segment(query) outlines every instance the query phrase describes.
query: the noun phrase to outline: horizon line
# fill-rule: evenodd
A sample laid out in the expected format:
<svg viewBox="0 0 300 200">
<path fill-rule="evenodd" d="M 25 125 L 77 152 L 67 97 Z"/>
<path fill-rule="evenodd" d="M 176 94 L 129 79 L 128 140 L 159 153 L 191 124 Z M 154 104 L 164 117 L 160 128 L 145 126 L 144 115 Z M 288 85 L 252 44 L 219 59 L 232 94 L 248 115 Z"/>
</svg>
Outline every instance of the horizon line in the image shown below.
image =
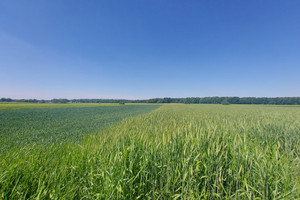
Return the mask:
<svg viewBox="0 0 300 200">
<path fill-rule="evenodd" d="M 190 96 L 188 97 L 161 97 L 143 98 L 139 98 L 134 99 L 126 98 L 54 98 L 48 99 L 30 98 L 16 98 L 4 97 L 0 97 L 0 99 L 4 99 L 19 100 L 30 100 L 28 99 L 37 100 L 46 100 L 46 101 L 55 99 L 59 99 L 76 100 L 116 100 L 144 100 L 157 99 L 161 99 L 168 98 L 175 99 L 194 98 L 231 98 L 235 97 L 240 98 L 300 98 L 300 96 L 275 96 L 271 97 L 261 96 L 208 96 L 200 97 L 194 96 Z"/>
</svg>

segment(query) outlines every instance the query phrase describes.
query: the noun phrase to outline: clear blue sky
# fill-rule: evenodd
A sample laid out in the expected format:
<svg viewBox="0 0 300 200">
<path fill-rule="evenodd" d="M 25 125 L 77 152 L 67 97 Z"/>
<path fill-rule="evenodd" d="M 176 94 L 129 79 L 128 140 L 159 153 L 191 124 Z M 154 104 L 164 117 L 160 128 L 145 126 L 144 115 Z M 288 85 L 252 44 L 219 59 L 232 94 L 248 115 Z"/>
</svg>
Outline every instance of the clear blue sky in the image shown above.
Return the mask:
<svg viewBox="0 0 300 200">
<path fill-rule="evenodd" d="M 264 1 L 256 0 L 217 1 L 205 0 L 186 1 L 166 0 L 107 1 L 43 0 L 1 0 L 0 5 L 0 97 L 49 99 L 54 98 L 117 98 L 140 99 L 156 97 L 251 96 L 261 97 L 288 96 L 300 96 L 300 0 L 268 0 Z"/>
</svg>

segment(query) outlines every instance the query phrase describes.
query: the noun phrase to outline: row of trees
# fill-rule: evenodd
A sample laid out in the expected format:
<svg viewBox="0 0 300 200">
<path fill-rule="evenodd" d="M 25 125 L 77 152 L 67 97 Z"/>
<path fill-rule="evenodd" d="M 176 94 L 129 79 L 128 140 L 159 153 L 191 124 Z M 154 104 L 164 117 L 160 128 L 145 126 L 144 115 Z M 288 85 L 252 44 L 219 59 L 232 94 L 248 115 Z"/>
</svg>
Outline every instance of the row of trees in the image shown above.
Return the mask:
<svg viewBox="0 0 300 200">
<path fill-rule="evenodd" d="M 300 105 L 300 97 L 278 97 L 274 98 L 260 97 L 259 98 L 253 97 L 210 97 L 199 98 L 195 97 L 193 98 L 185 98 L 185 99 L 184 103 L 191 104 L 221 104 L 225 99 L 231 104 L 264 104 L 283 105 Z"/>
<path fill-rule="evenodd" d="M 4 98 L 0 98 L 0 102 L 19 102 L 34 103 L 46 103 L 51 101 L 49 100 L 45 100 L 29 99 L 18 99 Z"/>
<path fill-rule="evenodd" d="M 200 98 L 200 97 L 177 98 L 172 98 L 166 97 L 164 98 L 156 98 L 144 100 L 137 100 L 115 99 L 74 99 L 70 100 L 66 99 L 39 100 L 35 99 L 20 99 L 16 100 L 9 98 L 0 98 L 0 102 L 22 102 L 41 103 L 45 103 L 49 102 L 54 103 L 174 103 L 197 104 L 220 104 L 226 100 L 230 104 L 262 104 L 285 105 L 300 105 L 300 97 L 277 97 L 273 98 L 263 97 L 209 97 Z"/>
<path fill-rule="evenodd" d="M 228 103 L 233 104 L 263 104 L 284 105 L 300 105 L 300 97 L 274 97 L 276 98 L 261 97 L 255 98 L 257 97 L 204 97 L 202 98 L 198 97 L 190 97 L 186 98 L 158 98 L 146 100 L 139 100 L 144 102 L 145 103 L 175 103 L 196 104 L 220 104 L 226 100 Z"/>
</svg>

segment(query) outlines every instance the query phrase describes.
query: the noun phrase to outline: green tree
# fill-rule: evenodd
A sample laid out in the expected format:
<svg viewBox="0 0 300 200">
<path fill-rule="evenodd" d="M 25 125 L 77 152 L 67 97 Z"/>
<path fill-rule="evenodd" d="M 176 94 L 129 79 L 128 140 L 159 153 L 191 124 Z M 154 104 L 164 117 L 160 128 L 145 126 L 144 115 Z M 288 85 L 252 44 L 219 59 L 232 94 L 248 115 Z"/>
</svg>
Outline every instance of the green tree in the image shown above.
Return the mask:
<svg viewBox="0 0 300 200">
<path fill-rule="evenodd" d="M 226 97 L 222 102 L 222 105 L 230 105 L 230 104 L 227 99 Z"/>
</svg>

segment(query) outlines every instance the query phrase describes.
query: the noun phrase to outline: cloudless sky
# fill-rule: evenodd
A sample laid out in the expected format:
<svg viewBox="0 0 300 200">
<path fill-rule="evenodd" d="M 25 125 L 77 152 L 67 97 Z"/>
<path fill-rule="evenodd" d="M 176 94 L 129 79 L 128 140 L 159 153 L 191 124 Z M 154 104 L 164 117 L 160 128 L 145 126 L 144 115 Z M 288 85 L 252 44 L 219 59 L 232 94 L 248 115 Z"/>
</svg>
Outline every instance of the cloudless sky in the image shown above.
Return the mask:
<svg viewBox="0 0 300 200">
<path fill-rule="evenodd" d="M 116 98 L 139 99 L 162 97 L 249 96 L 263 97 L 300 96 L 300 0 L 242 0 L 214 0 L 180 0 L 136 0 L 132 1 L 114 0 L 101 1 L 69 0 L 1 0 L 0 5 L 0 97 L 49 99 L 54 98 Z"/>
</svg>

